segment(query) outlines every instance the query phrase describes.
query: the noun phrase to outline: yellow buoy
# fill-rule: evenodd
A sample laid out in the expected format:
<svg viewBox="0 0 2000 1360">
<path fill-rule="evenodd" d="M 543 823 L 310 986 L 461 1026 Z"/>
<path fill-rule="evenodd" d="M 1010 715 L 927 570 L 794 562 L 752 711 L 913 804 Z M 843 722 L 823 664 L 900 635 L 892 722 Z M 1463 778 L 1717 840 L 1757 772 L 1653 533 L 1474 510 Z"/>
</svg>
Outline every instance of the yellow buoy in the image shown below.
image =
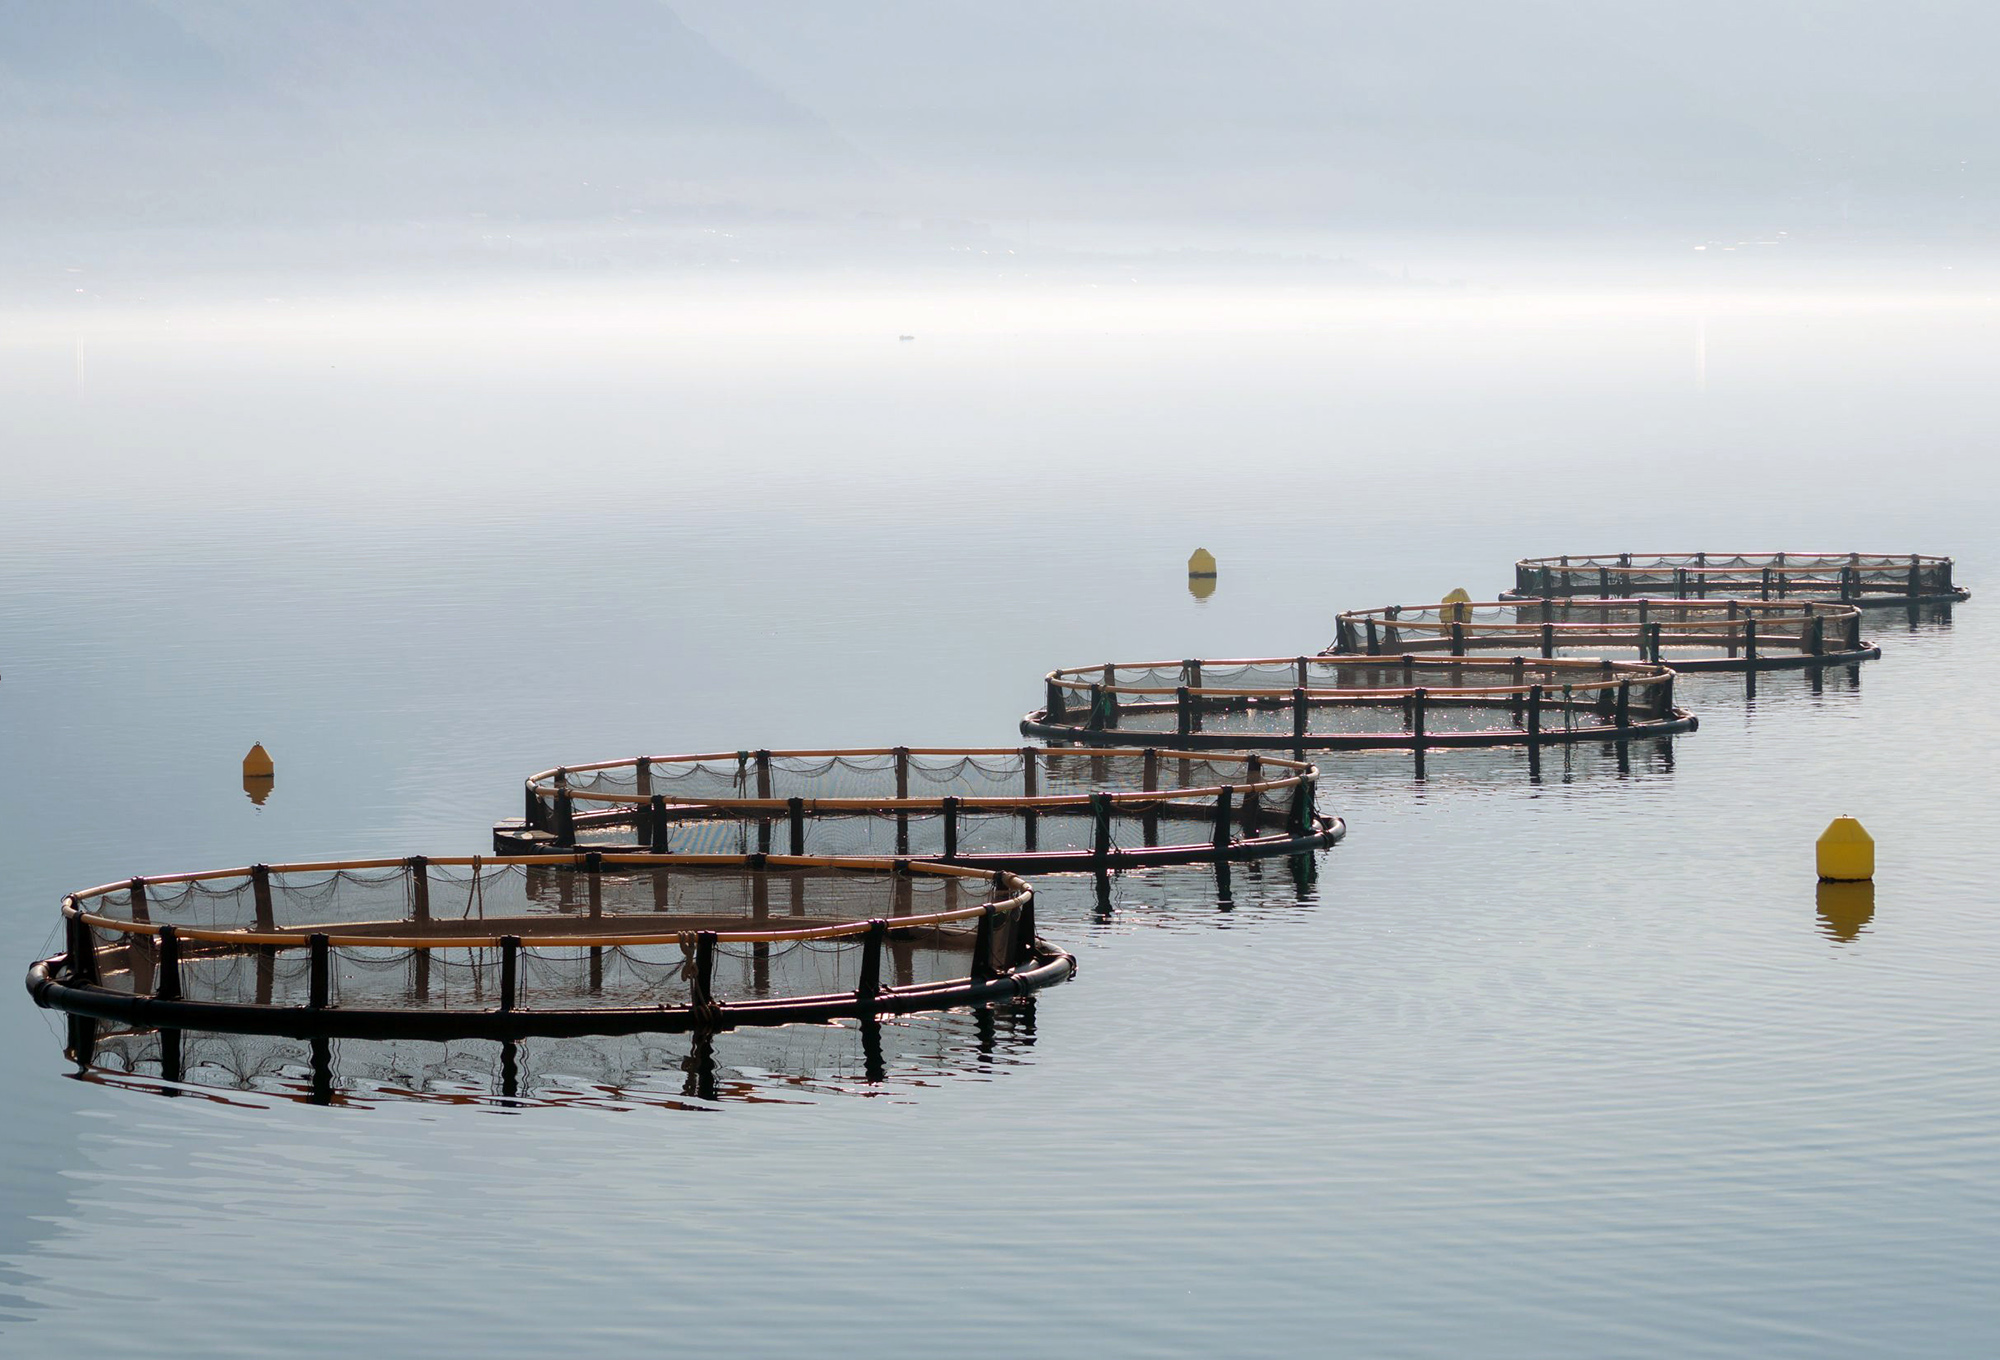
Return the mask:
<svg viewBox="0 0 2000 1360">
<path fill-rule="evenodd" d="M 1444 623 L 1467 623 L 1472 620 L 1471 595 L 1463 588 L 1456 588 L 1442 598 L 1440 620 Z"/>
<path fill-rule="evenodd" d="M 1203 548 L 1197 548 L 1188 559 L 1188 574 L 1190 578 L 1214 578 L 1217 573 L 1217 562 L 1213 555 Z"/>
<path fill-rule="evenodd" d="M 1852 817 L 1842 816 L 1835 819 L 1816 841 L 1816 860 L 1818 875 L 1822 880 L 1834 882 L 1858 882 L 1872 880 L 1875 866 L 1875 845 L 1872 836 Z"/>
<path fill-rule="evenodd" d="M 245 793 L 255 805 L 262 807 L 274 787 L 274 762 L 261 743 L 256 743 L 244 758 L 242 764 L 242 786 Z"/>
<path fill-rule="evenodd" d="M 1204 601 L 1215 593 L 1217 582 L 1214 576 L 1191 576 L 1187 579 L 1189 592 L 1197 601 Z"/>
</svg>

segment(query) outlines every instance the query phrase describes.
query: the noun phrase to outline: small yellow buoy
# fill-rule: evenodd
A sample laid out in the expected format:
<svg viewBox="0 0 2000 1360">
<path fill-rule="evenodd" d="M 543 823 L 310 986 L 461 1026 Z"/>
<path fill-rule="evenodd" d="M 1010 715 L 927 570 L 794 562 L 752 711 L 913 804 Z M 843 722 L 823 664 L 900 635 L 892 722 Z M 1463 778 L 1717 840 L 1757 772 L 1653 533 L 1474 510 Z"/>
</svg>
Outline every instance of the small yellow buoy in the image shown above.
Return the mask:
<svg viewBox="0 0 2000 1360">
<path fill-rule="evenodd" d="M 1472 617 L 1470 594 L 1463 588 L 1456 588 L 1442 598 L 1440 620 L 1444 623 L 1469 623 Z"/>
<path fill-rule="evenodd" d="M 1834 882 L 1858 882 L 1872 880 L 1875 866 L 1875 847 L 1873 837 L 1852 817 L 1842 816 L 1835 819 L 1816 841 L 1816 861 L 1819 879 Z"/>
<path fill-rule="evenodd" d="M 1197 548 L 1188 559 L 1188 574 L 1190 578 L 1214 578 L 1217 574 L 1217 563 L 1213 555 L 1203 548 Z"/>
</svg>

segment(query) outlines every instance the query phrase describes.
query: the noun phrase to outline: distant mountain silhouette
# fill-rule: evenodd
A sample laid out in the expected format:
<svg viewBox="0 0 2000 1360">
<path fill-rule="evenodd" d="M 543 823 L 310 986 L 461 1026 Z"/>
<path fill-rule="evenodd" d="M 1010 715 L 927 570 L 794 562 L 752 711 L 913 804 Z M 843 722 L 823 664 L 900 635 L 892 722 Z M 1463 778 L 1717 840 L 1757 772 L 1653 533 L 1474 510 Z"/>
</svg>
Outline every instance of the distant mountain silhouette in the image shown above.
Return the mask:
<svg viewBox="0 0 2000 1360">
<path fill-rule="evenodd" d="M 790 181 L 866 170 L 865 160 L 814 116 L 735 64 L 655 0 L 17 0 L 0 0 L 0 134 L 12 152 L 0 174 L 0 212 L 40 216 L 131 210 L 165 218 L 333 213 L 360 216 L 469 209 L 562 211 L 586 184 L 638 189 L 699 184 L 721 193 L 763 180 Z"/>
</svg>

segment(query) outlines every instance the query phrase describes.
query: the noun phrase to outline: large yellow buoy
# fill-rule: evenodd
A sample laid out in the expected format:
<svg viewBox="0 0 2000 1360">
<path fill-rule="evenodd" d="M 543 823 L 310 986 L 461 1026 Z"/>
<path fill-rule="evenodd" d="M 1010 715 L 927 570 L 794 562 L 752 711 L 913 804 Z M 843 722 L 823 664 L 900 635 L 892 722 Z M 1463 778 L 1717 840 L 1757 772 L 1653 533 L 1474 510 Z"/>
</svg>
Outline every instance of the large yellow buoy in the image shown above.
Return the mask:
<svg viewBox="0 0 2000 1360">
<path fill-rule="evenodd" d="M 1190 578 L 1214 578 L 1217 574 L 1217 561 L 1205 548 L 1197 548 L 1188 559 L 1188 574 Z"/>
<path fill-rule="evenodd" d="M 1440 620 L 1444 623 L 1468 623 L 1472 620 L 1471 595 L 1463 588 L 1457 588 L 1445 595 L 1441 602 Z"/>
<path fill-rule="evenodd" d="M 1819 879 L 1832 882 L 1858 882 L 1872 880 L 1875 866 L 1875 844 L 1872 837 L 1857 820 L 1848 815 L 1835 818 L 1816 841 L 1816 862 Z"/>
</svg>

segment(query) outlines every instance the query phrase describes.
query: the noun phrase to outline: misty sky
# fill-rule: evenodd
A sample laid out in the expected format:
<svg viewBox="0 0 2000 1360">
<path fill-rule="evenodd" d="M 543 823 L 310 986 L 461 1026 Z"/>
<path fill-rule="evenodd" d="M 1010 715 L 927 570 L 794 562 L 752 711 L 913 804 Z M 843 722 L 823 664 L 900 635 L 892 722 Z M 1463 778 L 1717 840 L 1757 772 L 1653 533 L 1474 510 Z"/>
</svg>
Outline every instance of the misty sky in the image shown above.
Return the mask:
<svg viewBox="0 0 2000 1360">
<path fill-rule="evenodd" d="M 1994 202 L 1989 146 L 1998 102 L 1986 63 L 2000 20 L 1975 3 L 1750 0 L 1647 4 L 1575 0 L 1408 0 L 1391 6 L 1347 0 L 1016 0 L 1003 4 L 934 0 L 564 0 L 0 0 L 0 214 L 24 222 L 367 220 L 475 211 L 557 218 L 601 212 L 611 202 L 670 207 L 726 205 L 834 216 L 873 212 L 1273 221 L 1466 231 L 1546 225 L 1734 231 L 1863 225 L 1952 232 L 1985 224 Z"/>
</svg>

